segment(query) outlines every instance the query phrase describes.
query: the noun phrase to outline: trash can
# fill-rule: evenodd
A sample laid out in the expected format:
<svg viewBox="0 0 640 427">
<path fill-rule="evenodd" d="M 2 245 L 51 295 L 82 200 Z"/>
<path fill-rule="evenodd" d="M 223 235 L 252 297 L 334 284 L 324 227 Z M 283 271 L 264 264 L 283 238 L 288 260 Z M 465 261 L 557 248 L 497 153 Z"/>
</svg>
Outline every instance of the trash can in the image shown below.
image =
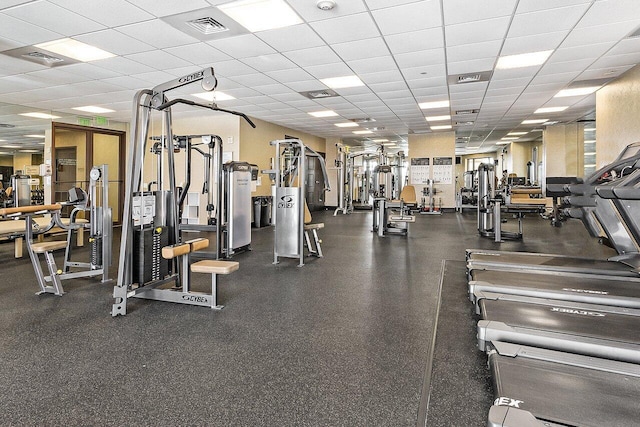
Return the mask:
<svg viewBox="0 0 640 427">
<path fill-rule="evenodd" d="M 261 225 L 261 197 L 257 196 L 258 197 L 252 197 L 253 211 L 253 226 L 258 229 Z"/>
<path fill-rule="evenodd" d="M 272 196 L 261 196 L 261 203 L 260 226 L 262 227 L 269 226 L 271 223 L 272 201 Z"/>
</svg>

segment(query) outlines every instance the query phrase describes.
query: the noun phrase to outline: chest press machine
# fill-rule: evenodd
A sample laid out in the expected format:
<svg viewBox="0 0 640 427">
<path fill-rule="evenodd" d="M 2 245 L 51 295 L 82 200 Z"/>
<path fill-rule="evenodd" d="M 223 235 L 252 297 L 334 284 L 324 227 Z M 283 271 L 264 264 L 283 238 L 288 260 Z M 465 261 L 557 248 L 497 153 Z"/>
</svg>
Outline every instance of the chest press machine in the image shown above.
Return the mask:
<svg viewBox="0 0 640 427">
<path fill-rule="evenodd" d="M 183 198 L 176 183 L 171 106 L 181 104 L 240 116 L 255 128 L 253 122 L 245 115 L 239 112 L 218 108 L 216 104 L 204 104 L 181 98 L 168 99 L 167 92 L 200 81 L 202 89 L 208 92 L 213 92 L 218 84 L 212 67 L 170 81 L 152 88 L 138 91 L 134 97 L 131 133 L 126 172 L 126 184 L 118 275 L 118 280 L 113 292 L 114 301 L 111 312 L 112 316 L 127 315 L 127 301 L 131 298 L 138 298 L 218 308 L 222 308 L 217 303 L 217 274 L 228 274 L 238 269 L 238 262 L 211 260 L 202 260 L 190 266 L 190 254 L 207 247 L 209 242 L 206 238 L 181 242 L 179 206 Z M 155 146 L 158 163 L 166 173 L 158 174 L 155 191 L 147 191 L 143 187 L 143 168 L 150 127 L 151 116 L 153 111 L 162 113 L 163 133 L 160 144 Z M 190 289 L 190 271 L 212 274 L 212 289 L 210 293 L 195 292 Z M 159 288 L 167 284 L 173 284 L 172 288 Z"/>
</svg>

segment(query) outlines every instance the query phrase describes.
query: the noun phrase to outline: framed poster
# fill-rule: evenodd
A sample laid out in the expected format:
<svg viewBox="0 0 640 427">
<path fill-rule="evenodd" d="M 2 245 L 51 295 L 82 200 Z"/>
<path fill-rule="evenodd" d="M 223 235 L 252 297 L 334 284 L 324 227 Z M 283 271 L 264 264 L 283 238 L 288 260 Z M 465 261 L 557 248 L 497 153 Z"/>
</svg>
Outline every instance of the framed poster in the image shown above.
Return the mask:
<svg viewBox="0 0 640 427">
<path fill-rule="evenodd" d="M 433 178 L 434 182 L 444 184 L 452 184 L 453 180 L 453 157 L 434 157 L 433 162 Z"/>
<path fill-rule="evenodd" d="M 427 184 L 430 177 L 430 158 L 411 158 L 410 169 L 410 184 L 414 185 Z"/>
</svg>

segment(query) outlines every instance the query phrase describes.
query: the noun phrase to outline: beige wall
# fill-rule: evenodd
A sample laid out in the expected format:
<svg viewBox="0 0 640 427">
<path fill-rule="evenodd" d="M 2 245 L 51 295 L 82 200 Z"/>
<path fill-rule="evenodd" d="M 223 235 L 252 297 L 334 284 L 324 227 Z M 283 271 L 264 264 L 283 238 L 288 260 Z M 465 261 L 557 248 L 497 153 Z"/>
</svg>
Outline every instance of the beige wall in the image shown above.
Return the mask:
<svg viewBox="0 0 640 427">
<path fill-rule="evenodd" d="M 304 144 L 315 151 L 330 154 L 326 139 L 260 120 L 252 118 L 257 127 L 254 129 L 243 120 L 240 121 L 240 159 L 253 164 L 257 164 L 260 171 L 271 168 L 271 160 L 275 155 L 275 149 L 268 143 L 273 140 L 284 139 L 285 135 L 297 137 L 301 139 Z M 255 195 L 271 195 L 271 184 L 268 175 L 260 174 L 262 184 L 258 186 Z"/>
<path fill-rule="evenodd" d="M 427 157 L 431 158 L 431 175 L 433 178 L 433 157 L 451 157 L 453 164 L 452 184 L 433 184 L 437 192 L 435 200 L 442 199 L 442 208 L 455 208 L 455 132 L 440 132 L 429 134 L 410 134 L 408 141 L 409 145 L 407 162 L 410 170 L 410 158 L 416 158 Z M 423 188 L 422 186 L 416 186 L 416 193 L 420 199 Z"/>
<path fill-rule="evenodd" d="M 613 161 L 626 145 L 640 140 L 640 82 L 640 66 L 636 66 L 611 83 L 600 89 L 596 95 L 596 124 L 597 128 L 596 157 L 596 168 L 599 168 Z"/>
<path fill-rule="evenodd" d="M 9 166 L 13 167 L 14 164 L 13 157 L 12 155 L 7 156 L 3 155 L 1 156 L 0 157 L 0 166 Z"/>
<path fill-rule="evenodd" d="M 559 124 L 547 127 L 543 132 L 544 150 L 544 157 L 543 157 L 545 177 L 562 176 L 582 176 L 584 167 L 584 127 L 582 123 L 572 123 L 564 125 Z"/>
</svg>

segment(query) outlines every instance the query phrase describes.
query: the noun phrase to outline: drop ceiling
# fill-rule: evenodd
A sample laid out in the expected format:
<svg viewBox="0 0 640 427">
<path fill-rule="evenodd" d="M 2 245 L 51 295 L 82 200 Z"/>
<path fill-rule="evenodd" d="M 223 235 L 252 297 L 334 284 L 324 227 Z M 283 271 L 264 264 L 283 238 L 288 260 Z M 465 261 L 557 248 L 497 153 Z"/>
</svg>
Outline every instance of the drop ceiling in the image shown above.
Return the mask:
<svg viewBox="0 0 640 427">
<path fill-rule="evenodd" d="M 0 0 L 0 52 L 67 37 L 95 46 L 117 55 L 111 58 L 53 68 L 0 54 L 0 123 L 11 124 L 14 128 L 0 128 L 0 138 L 11 143 L 32 144 L 24 135 L 48 125 L 46 120 L 15 116 L 16 111 L 52 111 L 70 121 L 77 113 L 72 107 L 95 105 L 116 110 L 102 115 L 113 121 L 129 121 L 134 92 L 212 65 L 219 81 L 218 89 L 237 98 L 219 102 L 220 107 L 238 110 L 248 115 L 322 137 L 337 137 L 355 145 L 366 139 L 406 140 L 407 134 L 434 132 L 424 116 L 452 115 L 450 120 L 434 122 L 430 125 L 451 125 L 456 132 L 458 153 L 495 150 L 497 142 L 510 131 L 531 131 L 535 126 L 521 124 L 522 120 L 540 118 L 532 112 L 541 107 L 569 106 L 565 111 L 543 115 L 547 120 L 565 123 L 593 117 L 596 95 L 554 99 L 557 91 L 585 80 L 613 79 L 640 62 L 640 37 L 629 37 L 640 28 L 640 0 L 336 0 L 336 7 L 326 12 L 317 8 L 315 0 L 286 0 L 304 22 L 284 28 L 210 39 L 197 38 L 180 29 L 172 17 L 201 9 L 210 10 L 228 0 L 192 0 L 170 1 L 146 0 Z M 512 69 L 495 69 L 498 57 L 553 49 L 551 56 L 541 65 Z M 335 89 L 338 96 L 310 99 L 299 92 L 328 90 L 320 79 L 356 74 L 365 86 Z M 340 128 L 334 124 L 357 118 L 373 118 L 375 122 L 361 123 L 359 128 Z M 419 103 L 448 100 L 451 106 L 421 111 Z M 482 74 L 488 78 L 460 85 L 453 76 Z M 328 109 L 339 113 L 337 117 L 315 118 L 306 113 Z M 356 137 L 354 129 L 377 128 L 366 138 Z M 528 132 L 520 141 L 540 138 L 540 132 Z M 181 94 L 187 96 L 198 91 L 186 88 Z"/>
</svg>

